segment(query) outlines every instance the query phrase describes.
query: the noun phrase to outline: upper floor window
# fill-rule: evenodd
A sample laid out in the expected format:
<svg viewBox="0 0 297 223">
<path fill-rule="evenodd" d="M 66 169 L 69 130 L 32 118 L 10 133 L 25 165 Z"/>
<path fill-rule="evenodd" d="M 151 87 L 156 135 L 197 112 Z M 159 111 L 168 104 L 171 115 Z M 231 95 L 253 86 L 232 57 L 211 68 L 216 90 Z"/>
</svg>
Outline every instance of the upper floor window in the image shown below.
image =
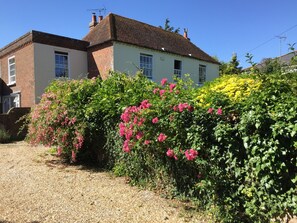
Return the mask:
<svg viewBox="0 0 297 223">
<path fill-rule="evenodd" d="M 8 58 L 8 84 L 12 84 L 16 83 L 16 69 L 15 60 L 15 56 Z"/>
<path fill-rule="evenodd" d="M 149 79 L 152 79 L 153 77 L 152 71 L 153 65 L 153 57 L 152 55 L 140 54 L 140 68 L 145 76 Z"/>
<path fill-rule="evenodd" d="M 182 66 L 182 61 L 176 60 L 174 60 L 174 76 L 180 78 L 181 78 Z"/>
<path fill-rule="evenodd" d="M 68 53 L 61 52 L 57 52 L 56 50 L 55 55 L 55 74 L 56 78 L 65 77 L 69 77 L 68 59 Z"/>
<path fill-rule="evenodd" d="M 206 80 L 206 66 L 204 65 L 199 65 L 199 73 L 198 84 L 203 84 Z"/>
</svg>

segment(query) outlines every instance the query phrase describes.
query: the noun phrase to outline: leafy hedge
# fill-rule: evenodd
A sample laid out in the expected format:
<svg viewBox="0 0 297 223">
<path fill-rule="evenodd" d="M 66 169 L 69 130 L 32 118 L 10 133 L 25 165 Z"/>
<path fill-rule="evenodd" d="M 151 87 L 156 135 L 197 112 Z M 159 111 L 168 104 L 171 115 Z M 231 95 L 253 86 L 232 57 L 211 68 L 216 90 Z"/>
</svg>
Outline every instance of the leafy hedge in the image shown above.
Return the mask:
<svg viewBox="0 0 297 223">
<path fill-rule="evenodd" d="M 196 202 L 199 207 L 211 211 L 215 218 L 223 222 L 268 222 L 272 219 L 297 214 L 297 112 L 296 74 L 260 76 L 245 76 L 231 75 L 221 77 L 201 88 L 196 89 L 190 79 L 180 80 L 169 84 L 165 78 L 159 85 L 138 74 L 134 77 L 113 73 L 109 79 L 103 81 L 98 79 L 75 81 L 55 81 L 48 88 L 40 103 L 31 111 L 28 139 L 33 144 L 39 143 L 56 147 L 59 154 L 63 154 L 73 161 L 92 160 L 107 168 L 112 168 L 117 175 L 129 176 L 131 183 L 144 186 L 152 186 L 174 196 L 182 196 Z"/>
</svg>

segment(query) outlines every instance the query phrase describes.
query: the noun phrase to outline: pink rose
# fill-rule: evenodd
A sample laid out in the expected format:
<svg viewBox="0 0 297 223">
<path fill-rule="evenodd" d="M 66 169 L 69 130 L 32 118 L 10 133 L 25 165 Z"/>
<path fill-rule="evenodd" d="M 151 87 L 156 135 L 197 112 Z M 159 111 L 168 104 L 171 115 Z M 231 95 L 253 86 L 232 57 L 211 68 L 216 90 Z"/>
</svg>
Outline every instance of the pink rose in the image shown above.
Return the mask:
<svg viewBox="0 0 297 223">
<path fill-rule="evenodd" d="M 167 82 L 168 79 L 167 78 L 163 78 L 161 81 L 161 85 L 164 86 Z"/>
<path fill-rule="evenodd" d="M 158 117 L 156 117 L 152 119 L 152 123 L 156 124 L 156 122 L 157 124 L 159 120 Z"/>
</svg>

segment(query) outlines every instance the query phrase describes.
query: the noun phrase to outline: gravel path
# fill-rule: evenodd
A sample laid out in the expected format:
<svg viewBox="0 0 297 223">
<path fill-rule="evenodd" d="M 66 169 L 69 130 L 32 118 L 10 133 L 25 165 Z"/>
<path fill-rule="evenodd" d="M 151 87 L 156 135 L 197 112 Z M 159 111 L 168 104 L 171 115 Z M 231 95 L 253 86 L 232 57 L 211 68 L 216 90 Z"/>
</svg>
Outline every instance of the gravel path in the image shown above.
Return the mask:
<svg viewBox="0 0 297 223">
<path fill-rule="evenodd" d="M 19 142 L 8 144 L 0 144 L 0 223 L 33 223 L 54 222 L 64 223 L 80 222 L 101 223 L 148 222 L 168 223 L 175 222 L 206 222 L 193 216 L 186 214 L 181 205 L 177 202 L 164 199 L 150 191 L 142 190 L 127 185 L 124 178 L 114 178 L 108 173 L 89 170 L 79 166 L 70 166 L 64 165 L 54 156 L 49 154 L 47 148 L 41 146 L 35 147 L 30 147 L 26 142 Z"/>
</svg>

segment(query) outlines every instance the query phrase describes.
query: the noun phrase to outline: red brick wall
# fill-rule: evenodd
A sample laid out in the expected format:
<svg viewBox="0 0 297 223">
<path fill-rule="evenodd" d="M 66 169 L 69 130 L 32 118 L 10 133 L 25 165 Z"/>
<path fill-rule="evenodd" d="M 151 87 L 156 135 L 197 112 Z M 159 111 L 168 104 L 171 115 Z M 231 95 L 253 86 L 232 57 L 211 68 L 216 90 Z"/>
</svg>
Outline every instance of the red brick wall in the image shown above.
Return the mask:
<svg viewBox="0 0 297 223">
<path fill-rule="evenodd" d="M 34 51 L 33 44 L 29 44 L 25 46 L 0 58 L 2 67 L 2 78 L 3 82 L 2 91 L 2 96 L 7 95 L 14 92 L 20 92 L 21 97 L 20 106 L 23 107 L 32 107 L 35 103 L 35 95 L 34 72 Z M 11 86 L 7 86 L 8 82 L 8 58 L 15 55 L 16 73 L 16 84 Z"/>
<path fill-rule="evenodd" d="M 96 46 L 92 48 L 88 49 L 88 66 L 89 78 L 91 78 L 99 75 L 103 78 L 101 79 L 106 79 L 108 76 L 109 71 L 113 69 L 113 48 L 112 44 L 105 44 L 107 45 Z"/>
</svg>

